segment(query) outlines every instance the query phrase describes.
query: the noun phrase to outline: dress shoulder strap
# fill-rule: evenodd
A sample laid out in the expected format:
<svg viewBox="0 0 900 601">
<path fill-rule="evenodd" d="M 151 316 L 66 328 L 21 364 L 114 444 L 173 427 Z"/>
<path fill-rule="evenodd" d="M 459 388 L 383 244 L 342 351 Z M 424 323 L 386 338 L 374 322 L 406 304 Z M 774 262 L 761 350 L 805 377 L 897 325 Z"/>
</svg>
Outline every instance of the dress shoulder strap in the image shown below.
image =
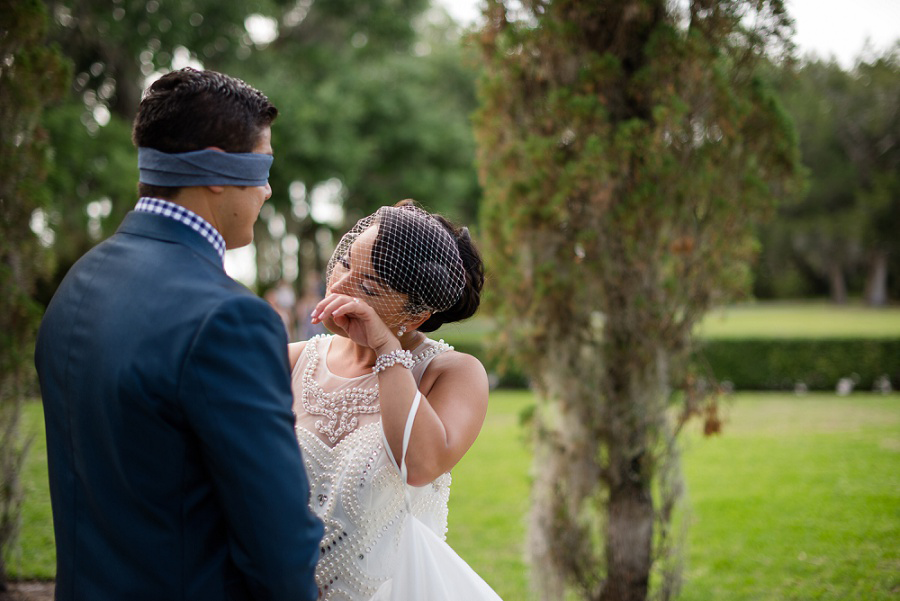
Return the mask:
<svg viewBox="0 0 900 601">
<path fill-rule="evenodd" d="M 406 457 L 412 428 L 422 397 L 421 392 L 417 390 L 408 414 L 405 426 L 401 450 L 401 455 L 399 463 L 395 458 L 389 443 L 384 432 L 383 427 L 381 432 L 382 442 L 386 452 L 391 461 L 399 471 L 404 488 L 407 507 L 408 509 L 411 500 L 407 483 L 408 470 L 406 464 Z"/>
<path fill-rule="evenodd" d="M 421 400 L 421 392 L 417 391 L 410 409 L 405 426 L 402 444 L 401 460 L 400 465 L 401 477 L 404 484 L 407 482 L 407 475 L 408 473 L 405 459 L 407 454 L 409 440 L 411 436 L 411 431 Z M 407 501 L 409 500 L 407 492 Z"/>
</svg>

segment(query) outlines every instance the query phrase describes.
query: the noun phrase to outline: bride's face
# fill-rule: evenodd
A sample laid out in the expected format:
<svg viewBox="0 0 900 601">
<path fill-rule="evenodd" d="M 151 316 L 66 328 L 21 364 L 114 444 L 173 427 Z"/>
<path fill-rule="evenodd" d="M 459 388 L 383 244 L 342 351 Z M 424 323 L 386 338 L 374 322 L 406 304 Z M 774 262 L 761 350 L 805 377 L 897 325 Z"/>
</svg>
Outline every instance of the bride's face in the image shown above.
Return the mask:
<svg viewBox="0 0 900 601">
<path fill-rule="evenodd" d="M 372 252 L 378 232 L 377 224 L 361 232 L 343 255 L 332 257 L 332 268 L 327 285 L 328 293 L 342 294 L 360 299 L 370 305 L 386 324 L 393 329 L 405 321 L 408 316 L 406 309 L 408 296 L 392 289 L 378 274 L 372 265 Z"/>
</svg>

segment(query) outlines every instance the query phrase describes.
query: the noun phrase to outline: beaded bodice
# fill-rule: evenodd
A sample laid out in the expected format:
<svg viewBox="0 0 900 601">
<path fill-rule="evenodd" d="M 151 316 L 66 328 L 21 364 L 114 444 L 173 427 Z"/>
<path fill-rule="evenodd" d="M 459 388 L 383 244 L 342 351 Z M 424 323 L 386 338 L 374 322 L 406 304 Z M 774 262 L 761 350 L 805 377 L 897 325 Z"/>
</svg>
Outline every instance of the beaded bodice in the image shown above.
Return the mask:
<svg viewBox="0 0 900 601">
<path fill-rule="evenodd" d="M 316 577 L 321 599 L 329 601 L 367 601 L 393 573 L 402 520 L 405 511 L 403 483 L 381 427 L 377 376 L 367 374 L 358 378 L 344 378 L 330 372 L 327 365 L 327 355 L 333 336 L 320 336 L 310 340 L 294 369 L 292 379 L 297 417 L 297 437 L 303 452 L 311 489 L 310 506 L 324 522 L 325 530 Z M 441 537 L 445 537 L 450 479 L 449 472 L 424 487 L 410 488 L 413 513 Z M 412 371 L 418 383 L 432 357 L 451 348 L 446 343 L 427 340 L 412 352 L 416 362 Z"/>
<path fill-rule="evenodd" d="M 356 378 L 339 378 L 331 375 L 323 358 L 327 356 L 332 338 L 317 337 L 308 343 L 305 353 L 305 364 L 298 393 L 304 411 L 309 415 L 324 418 L 315 420 L 315 430 L 326 437 L 332 446 L 342 437 L 358 427 L 360 417 L 378 414 L 380 410 L 378 399 L 379 390 L 376 376 L 372 374 Z M 320 378 L 336 380 L 327 392 L 316 378 L 317 370 Z M 319 353 L 320 339 L 324 339 L 324 353 Z M 348 384 L 343 386 L 341 380 L 345 380 Z"/>
</svg>

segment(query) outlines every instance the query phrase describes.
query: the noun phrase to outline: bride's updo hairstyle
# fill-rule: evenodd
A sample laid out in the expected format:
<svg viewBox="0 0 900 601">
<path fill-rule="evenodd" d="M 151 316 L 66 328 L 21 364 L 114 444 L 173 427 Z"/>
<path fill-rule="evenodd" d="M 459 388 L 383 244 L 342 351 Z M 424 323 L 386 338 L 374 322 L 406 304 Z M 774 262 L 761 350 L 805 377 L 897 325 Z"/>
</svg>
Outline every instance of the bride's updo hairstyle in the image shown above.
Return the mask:
<svg viewBox="0 0 900 601">
<path fill-rule="evenodd" d="M 357 288 L 367 295 L 361 298 L 371 305 L 386 322 L 402 322 L 430 312 L 430 316 L 418 329 L 424 332 L 434 331 L 444 324 L 462 320 L 472 316 L 478 308 L 484 279 L 483 261 L 466 228 L 458 228 L 442 216 L 430 214 L 418 207 L 410 200 L 405 200 L 392 207 L 382 207 L 374 214 L 360 220 L 340 241 L 328 265 L 327 276 L 329 283 L 346 270 L 356 269 L 358 273 L 351 272 Z M 406 295 L 406 301 L 402 306 L 381 299 L 377 293 L 381 286 Z M 362 253 L 370 260 L 360 264 L 358 253 Z M 360 265 L 371 266 L 371 274 L 359 269 Z"/>
</svg>

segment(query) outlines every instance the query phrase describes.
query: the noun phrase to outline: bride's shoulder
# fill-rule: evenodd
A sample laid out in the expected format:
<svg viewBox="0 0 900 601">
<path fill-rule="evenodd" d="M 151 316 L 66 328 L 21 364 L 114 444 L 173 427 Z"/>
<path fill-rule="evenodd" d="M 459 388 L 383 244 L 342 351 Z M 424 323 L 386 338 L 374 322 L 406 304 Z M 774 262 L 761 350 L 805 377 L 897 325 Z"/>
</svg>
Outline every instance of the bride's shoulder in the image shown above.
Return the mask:
<svg viewBox="0 0 900 601">
<path fill-rule="evenodd" d="M 308 341 L 299 341 L 288 344 L 288 352 L 290 367 L 293 370 L 306 347 Z"/>
<path fill-rule="evenodd" d="M 482 378 L 487 379 L 486 371 L 480 360 L 472 355 L 458 351 L 451 347 L 436 355 L 428 367 L 426 373 L 431 372 L 432 377 L 453 378 Z"/>
<path fill-rule="evenodd" d="M 434 408 L 451 405 L 457 407 L 466 406 L 476 414 L 483 412 L 487 402 L 490 388 L 488 376 L 481 362 L 474 356 L 454 350 L 446 350 L 433 358 L 423 374 L 420 383 L 420 389 Z"/>
<path fill-rule="evenodd" d="M 310 345 L 316 345 L 320 339 L 328 338 L 328 335 L 320 334 L 308 340 L 294 342 L 288 344 L 288 353 L 291 370 L 293 370 L 306 348 Z"/>
</svg>

